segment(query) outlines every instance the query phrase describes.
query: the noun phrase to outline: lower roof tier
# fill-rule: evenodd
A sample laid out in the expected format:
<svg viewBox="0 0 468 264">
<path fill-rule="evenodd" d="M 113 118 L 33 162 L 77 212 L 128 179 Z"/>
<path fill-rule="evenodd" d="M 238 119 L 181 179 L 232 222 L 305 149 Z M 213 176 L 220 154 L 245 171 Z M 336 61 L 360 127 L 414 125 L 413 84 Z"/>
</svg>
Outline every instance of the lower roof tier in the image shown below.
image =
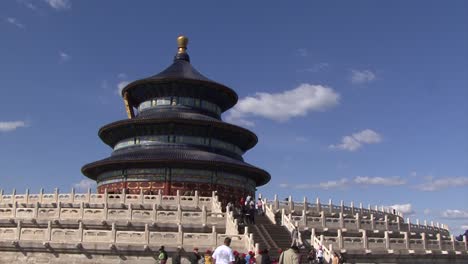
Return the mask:
<svg viewBox="0 0 468 264">
<path fill-rule="evenodd" d="M 169 148 L 156 151 L 145 150 L 137 151 L 120 155 L 114 155 L 108 158 L 84 165 L 81 172 L 86 176 L 94 180 L 103 173 L 110 171 L 122 169 L 141 168 L 154 168 L 169 167 L 201 169 L 218 170 L 240 174 L 253 180 L 257 186 L 261 186 L 269 182 L 271 178 L 269 173 L 261 169 L 247 163 L 222 155 L 210 152 L 203 151 L 195 149 L 188 149 Z"/>
</svg>

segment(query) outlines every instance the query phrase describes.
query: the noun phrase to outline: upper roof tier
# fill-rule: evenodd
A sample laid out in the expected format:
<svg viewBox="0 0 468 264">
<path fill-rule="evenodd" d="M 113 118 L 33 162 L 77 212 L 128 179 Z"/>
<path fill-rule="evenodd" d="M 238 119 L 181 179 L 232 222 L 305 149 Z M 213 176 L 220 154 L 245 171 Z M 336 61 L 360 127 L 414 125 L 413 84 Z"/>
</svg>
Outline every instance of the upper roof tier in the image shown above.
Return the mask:
<svg viewBox="0 0 468 264">
<path fill-rule="evenodd" d="M 199 72 L 191 65 L 189 56 L 186 51 L 186 46 L 189 40 L 181 35 L 178 39 L 178 52 L 174 58 L 174 62 L 167 68 L 161 72 L 155 75 L 129 83 L 122 91 L 123 98 L 126 92 L 130 105 L 136 107 L 141 103 L 154 98 L 169 96 L 183 96 L 203 99 L 211 102 L 219 106 L 223 112 L 234 106 L 237 102 L 238 96 L 233 90 L 226 86 L 210 80 Z"/>
</svg>

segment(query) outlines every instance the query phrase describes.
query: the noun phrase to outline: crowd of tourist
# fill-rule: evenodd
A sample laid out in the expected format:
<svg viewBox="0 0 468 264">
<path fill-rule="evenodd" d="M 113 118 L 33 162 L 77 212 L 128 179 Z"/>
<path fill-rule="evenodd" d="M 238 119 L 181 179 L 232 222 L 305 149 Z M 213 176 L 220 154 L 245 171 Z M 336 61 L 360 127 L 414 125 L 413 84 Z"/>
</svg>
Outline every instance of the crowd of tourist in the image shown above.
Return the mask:
<svg viewBox="0 0 468 264">
<path fill-rule="evenodd" d="M 192 252 L 184 252 L 180 246 L 172 257 L 172 264 L 181 264 L 182 257 L 185 257 L 192 264 L 298 264 L 302 263 L 315 264 L 324 264 L 324 258 L 322 246 L 316 249 L 313 246 L 308 252 L 302 252 L 298 246 L 293 245 L 285 251 L 279 250 L 279 258 L 271 258 L 268 249 L 264 249 L 255 254 L 254 252 L 250 251 L 246 253 L 241 253 L 230 248 L 231 240 L 229 237 L 224 239 L 224 244 L 216 248 L 213 253 L 209 248 L 204 253 L 200 253 L 198 248 L 195 247 Z M 168 258 L 168 254 L 162 245 L 157 255 L 157 263 L 162 264 L 166 264 Z M 342 264 L 346 263 L 345 256 L 338 252 L 334 252 L 331 264 Z"/>
</svg>

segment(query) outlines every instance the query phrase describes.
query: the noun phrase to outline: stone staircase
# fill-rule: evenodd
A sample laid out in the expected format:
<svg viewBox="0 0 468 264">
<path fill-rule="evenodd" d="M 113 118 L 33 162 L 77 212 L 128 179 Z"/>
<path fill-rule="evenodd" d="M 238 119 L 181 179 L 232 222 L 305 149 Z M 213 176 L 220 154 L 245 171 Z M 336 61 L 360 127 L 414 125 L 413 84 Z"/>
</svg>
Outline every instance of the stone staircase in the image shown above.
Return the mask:
<svg viewBox="0 0 468 264">
<path fill-rule="evenodd" d="M 271 258 L 274 259 L 279 257 L 278 250 L 280 249 L 285 250 L 289 248 L 291 244 L 291 236 L 285 227 L 272 223 L 266 216 L 262 215 L 263 216 L 256 216 L 255 223 L 257 224 L 248 226 L 248 230 L 252 233 L 255 243 L 259 243 L 259 250 L 269 249 Z"/>
</svg>

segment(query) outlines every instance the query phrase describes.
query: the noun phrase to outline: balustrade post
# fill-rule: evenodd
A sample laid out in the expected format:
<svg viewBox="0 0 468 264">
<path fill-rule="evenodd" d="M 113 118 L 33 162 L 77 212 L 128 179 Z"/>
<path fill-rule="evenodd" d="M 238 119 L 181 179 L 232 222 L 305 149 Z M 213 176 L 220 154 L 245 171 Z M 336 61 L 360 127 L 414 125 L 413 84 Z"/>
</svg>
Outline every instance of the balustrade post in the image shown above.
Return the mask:
<svg viewBox="0 0 468 264">
<path fill-rule="evenodd" d="M 305 209 L 303 210 L 302 211 L 302 222 L 305 227 L 307 227 L 307 214 Z"/>
<path fill-rule="evenodd" d="M 329 213 L 332 214 L 333 212 L 333 207 L 332 200 L 330 197 L 329 202 Z"/>
<path fill-rule="evenodd" d="M 12 203 L 14 204 L 16 201 L 16 191 L 15 187 L 12 191 Z"/>
<path fill-rule="evenodd" d="M 409 234 L 411 233 L 407 232 L 405 232 L 403 233 L 405 242 L 405 247 L 406 249 L 410 249 L 410 241 Z"/>
<path fill-rule="evenodd" d="M 351 215 L 355 215 L 354 208 L 354 201 L 351 201 L 350 205 L 351 211 Z"/>
<path fill-rule="evenodd" d="M 410 218 L 407 218 L 407 220 L 408 230 L 406 231 L 411 232 L 411 223 Z"/>
<path fill-rule="evenodd" d="M 3 193 L 4 193 L 3 189 L 0 189 L 0 203 L 4 202 L 3 201 Z"/>
<path fill-rule="evenodd" d="M 288 204 L 290 212 L 294 211 L 294 203 L 292 199 L 293 199 L 291 195 L 288 197 Z"/>
<path fill-rule="evenodd" d="M 83 224 L 80 220 L 78 230 L 79 237 L 79 241 L 82 242 L 83 242 Z"/>
<path fill-rule="evenodd" d="M 34 206 L 35 206 L 34 218 L 37 219 L 38 217 L 39 206 L 39 202 L 36 202 Z"/>
<path fill-rule="evenodd" d="M 342 212 L 340 212 L 339 215 L 339 222 L 340 228 L 344 228 L 344 217 Z"/>
<path fill-rule="evenodd" d="M 468 251 L 468 245 L 467 236 L 462 236 L 465 248 L 465 251 Z"/>
<path fill-rule="evenodd" d="M 375 218 L 372 212 L 370 215 L 371 229 L 371 230 L 375 230 Z"/>
<path fill-rule="evenodd" d="M 359 204 L 360 213 L 362 216 L 363 212 L 363 205 L 361 201 Z"/>
<path fill-rule="evenodd" d="M 321 211 L 321 220 L 322 228 L 325 228 L 326 226 L 326 221 L 325 212 L 323 211 Z"/>
<path fill-rule="evenodd" d="M 396 220 L 397 224 L 397 230 L 400 231 L 401 231 L 401 219 L 399 216 L 396 218 L 397 222 Z"/>
<path fill-rule="evenodd" d="M 341 209 L 340 207 L 340 213 L 343 214 L 344 214 L 344 201 L 342 200 L 340 201 L 340 205 Z"/>
<path fill-rule="evenodd" d="M 45 241 L 51 241 L 52 229 L 52 223 L 49 219 L 48 223 L 46 235 Z"/>
<path fill-rule="evenodd" d="M 202 225 L 205 226 L 207 225 L 207 212 L 206 207 L 204 204 L 202 207 Z"/>
<path fill-rule="evenodd" d="M 361 227 L 361 222 L 360 215 L 361 214 L 357 213 L 355 214 L 356 228 L 358 231 Z"/>
<path fill-rule="evenodd" d="M 55 202 L 57 203 L 59 200 L 59 188 L 55 188 L 54 191 Z"/>
<path fill-rule="evenodd" d="M 451 237 L 451 241 L 452 249 L 454 252 L 456 249 L 456 241 L 454 236 L 452 233 Z"/>
<path fill-rule="evenodd" d="M 337 229 L 337 236 L 338 242 L 338 246 L 340 250 L 343 248 L 343 240 L 342 231 L 341 229 Z"/>
<path fill-rule="evenodd" d="M 19 241 L 20 241 L 21 237 L 22 221 L 20 220 L 17 221 L 16 236 L 16 240 Z"/>
<path fill-rule="evenodd" d="M 442 240 L 441 235 L 440 233 L 437 233 L 436 236 L 438 244 L 439 250 L 443 250 L 442 244 Z"/>
<path fill-rule="evenodd" d="M 75 199 L 75 189 L 76 188 L 72 187 L 70 195 L 71 197 L 71 203 L 74 203 Z"/>
<path fill-rule="evenodd" d="M 176 220 L 178 224 L 181 224 L 182 222 L 182 212 L 180 204 L 178 204 L 177 207 L 177 214 L 176 218 L 177 216 Z"/>
<path fill-rule="evenodd" d="M 183 230 L 183 226 L 180 224 L 178 224 L 178 244 L 182 246 L 184 241 L 183 240 L 184 234 Z"/>
<path fill-rule="evenodd" d="M 278 196 L 276 193 L 274 196 L 273 207 L 274 205 L 274 211 L 273 211 L 275 214 L 278 209 L 279 211 L 279 203 Z"/>
<path fill-rule="evenodd" d="M 389 230 L 389 223 L 388 214 L 385 214 L 384 217 L 384 222 L 385 230 Z"/>
<path fill-rule="evenodd" d="M 199 195 L 198 190 L 195 190 L 195 198 L 194 196 L 195 201 L 195 205 L 198 209 L 199 205 Z"/>
<path fill-rule="evenodd" d="M 29 188 L 27 188 L 26 191 L 25 196 L 26 194 L 26 204 L 30 203 L 29 202 Z"/>
<path fill-rule="evenodd" d="M 157 205 L 155 202 L 152 207 L 153 218 L 153 222 L 156 223 L 158 219 L 157 218 Z"/>
<path fill-rule="evenodd" d="M 362 236 L 363 246 L 366 251 L 368 248 L 368 239 L 367 235 L 366 230 L 362 230 Z"/>
<path fill-rule="evenodd" d="M 421 234 L 422 245 L 424 250 L 427 250 L 427 247 L 426 234 L 427 233 L 423 232 Z"/>
<path fill-rule="evenodd" d="M 12 205 L 13 205 L 13 218 L 16 218 L 17 214 L 17 203 L 15 200 Z"/>
<path fill-rule="evenodd" d="M 127 207 L 128 211 L 128 219 L 131 221 L 133 217 L 133 210 L 131 202 L 129 205 L 128 203 L 128 209 Z"/>
<path fill-rule="evenodd" d="M 311 231 L 311 246 L 315 245 L 314 244 L 315 239 L 316 235 L 316 231 L 315 228 L 312 228 Z"/>
<path fill-rule="evenodd" d="M 57 212 L 58 210 L 57 215 L 57 220 L 60 220 L 61 216 L 61 203 L 60 200 L 57 204 Z"/>
<path fill-rule="evenodd" d="M 178 206 L 180 206 L 180 200 L 181 202 L 180 197 L 180 190 L 177 190 L 176 193 L 176 201 Z"/>
<path fill-rule="evenodd" d="M 161 206 L 162 204 L 162 192 L 159 188 L 158 193 L 158 205 Z"/>
<path fill-rule="evenodd" d="M 384 231 L 384 235 L 385 247 L 387 250 L 390 249 L 390 240 L 388 231 Z"/>
<path fill-rule="evenodd" d="M 148 224 L 145 224 L 145 230 L 144 233 L 145 231 L 144 235 L 145 243 L 146 246 L 149 245 L 150 237 L 149 228 Z"/>
<path fill-rule="evenodd" d="M 303 203 L 303 207 L 304 211 L 306 211 L 307 213 L 308 209 L 308 201 L 306 196 L 304 196 Z"/>
<path fill-rule="evenodd" d="M 112 240 L 111 243 L 116 243 L 116 226 L 115 222 L 113 222 L 111 228 L 112 228 L 111 231 L 111 236 Z"/>
<path fill-rule="evenodd" d="M 126 204 L 126 188 L 122 188 L 121 195 L 121 202 L 124 204 Z"/>
<path fill-rule="evenodd" d="M 316 199 L 316 205 L 317 213 L 320 213 L 321 211 L 321 204 L 320 199 L 318 196 Z"/>
<path fill-rule="evenodd" d="M 104 212 L 104 217 L 103 215 L 104 220 L 107 220 L 108 218 L 108 204 L 106 203 L 105 202 L 103 210 Z M 106 196 L 107 198 L 107 195 Z"/>
<path fill-rule="evenodd" d="M 91 195 L 91 188 L 88 188 L 86 197 L 86 201 L 89 203 L 90 203 Z"/>
<path fill-rule="evenodd" d="M 104 193 L 104 200 L 105 198 L 104 202 L 107 206 L 108 202 L 108 190 L 109 189 L 105 188 Z"/>
<path fill-rule="evenodd" d="M 80 219 L 83 219 L 84 217 L 84 203 L 85 202 L 81 201 L 80 206 Z"/>
<path fill-rule="evenodd" d="M 217 236 L 216 227 L 214 226 L 212 226 L 212 246 L 214 249 L 217 245 Z"/>
</svg>

